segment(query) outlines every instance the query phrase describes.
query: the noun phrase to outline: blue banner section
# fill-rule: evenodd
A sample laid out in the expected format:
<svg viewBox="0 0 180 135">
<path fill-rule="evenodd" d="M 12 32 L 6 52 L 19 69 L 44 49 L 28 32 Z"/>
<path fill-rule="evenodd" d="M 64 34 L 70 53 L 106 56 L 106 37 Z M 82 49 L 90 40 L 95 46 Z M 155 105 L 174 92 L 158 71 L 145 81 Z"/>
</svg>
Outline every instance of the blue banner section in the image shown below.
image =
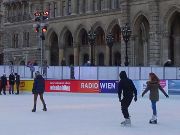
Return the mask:
<svg viewBox="0 0 180 135">
<path fill-rule="evenodd" d="M 180 94 L 180 80 L 168 80 L 168 86 L 169 94 Z"/>
<path fill-rule="evenodd" d="M 117 93 L 118 89 L 117 91 L 118 87 L 118 81 L 116 80 L 100 80 L 99 83 L 100 93 Z"/>
</svg>

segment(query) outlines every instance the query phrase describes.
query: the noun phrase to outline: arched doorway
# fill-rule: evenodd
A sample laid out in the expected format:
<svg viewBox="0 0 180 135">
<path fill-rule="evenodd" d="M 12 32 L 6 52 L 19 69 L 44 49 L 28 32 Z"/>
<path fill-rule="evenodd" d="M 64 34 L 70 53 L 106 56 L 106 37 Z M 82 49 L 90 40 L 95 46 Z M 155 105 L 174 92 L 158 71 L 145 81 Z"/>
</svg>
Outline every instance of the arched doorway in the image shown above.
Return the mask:
<svg viewBox="0 0 180 135">
<path fill-rule="evenodd" d="M 58 42 L 58 38 L 56 34 L 57 33 L 52 33 L 51 38 L 49 39 L 51 39 L 50 54 L 50 65 L 53 66 L 58 66 L 59 64 L 59 51 Z"/>
<path fill-rule="evenodd" d="M 138 66 L 146 66 L 148 65 L 149 45 L 149 23 L 146 17 L 142 15 L 140 15 L 136 21 L 134 27 L 135 44 L 134 52 L 135 56 L 134 55 L 135 59 L 135 65 Z"/>
<path fill-rule="evenodd" d="M 100 66 L 104 66 L 104 54 L 103 53 L 99 53 L 98 58 L 98 65 Z"/>
<path fill-rule="evenodd" d="M 115 52 L 117 53 L 114 53 L 114 65 L 117 66 L 121 66 L 121 54 L 119 52 Z"/>
<path fill-rule="evenodd" d="M 180 12 L 175 12 L 172 16 L 170 20 L 170 35 L 169 39 L 170 37 L 169 50 L 169 57 L 172 61 L 172 64 L 176 66 L 180 66 L 180 60 L 179 62 L 180 56 L 180 52 L 179 54 L 180 50 Z"/>
</svg>

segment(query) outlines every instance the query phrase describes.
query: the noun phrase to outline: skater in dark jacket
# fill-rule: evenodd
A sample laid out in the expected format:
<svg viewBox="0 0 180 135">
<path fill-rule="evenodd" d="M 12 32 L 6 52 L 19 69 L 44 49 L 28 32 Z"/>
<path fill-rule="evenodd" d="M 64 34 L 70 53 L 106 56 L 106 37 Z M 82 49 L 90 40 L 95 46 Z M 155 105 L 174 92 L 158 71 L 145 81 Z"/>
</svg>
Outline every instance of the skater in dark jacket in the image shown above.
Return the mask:
<svg viewBox="0 0 180 135">
<path fill-rule="evenodd" d="M 7 81 L 6 74 L 3 74 L 2 78 L 1 76 L 1 85 L 0 96 L 2 91 L 3 89 L 3 94 L 6 95 L 6 91 Z"/>
<path fill-rule="evenodd" d="M 132 100 L 134 96 L 134 100 L 136 103 L 137 99 L 137 91 L 134 84 L 131 79 L 128 78 L 126 73 L 125 71 L 121 71 L 120 75 L 119 75 L 121 80 L 119 81 L 118 88 L 118 92 L 119 100 L 121 103 L 121 107 L 123 115 L 124 115 L 125 121 L 124 121 L 120 124 L 125 125 L 130 125 L 131 123 L 130 117 L 129 115 L 128 108 L 130 105 L 132 101 Z M 121 101 L 121 97 L 123 91 L 123 98 Z"/>
<path fill-rule="evenodd" d="M 162 87 L 160 85 L 160 81 L 158 77 L 153 73 L 149 73 L 149 81 L 147 82 L 147 86 L 143 93 L 142 94 L 142 98 L 149 90 L 150 92 L 150 93 L 149 97 L 151 101 L 153 113 L 152 117 L 149 122 L 149 123 L 153 124 L 157 124 L 157 115 L 156 104 L 158 100 L 159 102 L 159 93 L 158 89 L 159 90 L 168 98 L 169 97 Z"/>
<path fill-rule="evenodd" d="M 12 72 L 9 76 L 9 86 L 10 84 L 9 90 L 9 94 L 11 94 L 11 91 L 13 95 L 14 93 L 14 87 L 15 81 L 15 77 L 13 73 Z"/>
<path fill-rule="evenodd" d="M 20 94 L 19 93 L 20 80 L 20 75 L 17 73 L 15 73 L 15 80 L 17 92 L 16 95 Z"/>
<path fill-rule="evenodd" d="M 43 98 L 43 94 L 45 90 L 45 81 L 43 77 L 42 78 L 42 74 L 41 76 L 38 70 L 35 74 L 35 79 L 34 80 L 32 92 L 34 95 L 34 106 L 32 110 L 32 112 L 35 112 L 36 110 L 37 98 L 39 94 L 41 100 L 43 104 L 43 111 L 47 111 L 46 105 L 44 99 Z"/>
</svg>

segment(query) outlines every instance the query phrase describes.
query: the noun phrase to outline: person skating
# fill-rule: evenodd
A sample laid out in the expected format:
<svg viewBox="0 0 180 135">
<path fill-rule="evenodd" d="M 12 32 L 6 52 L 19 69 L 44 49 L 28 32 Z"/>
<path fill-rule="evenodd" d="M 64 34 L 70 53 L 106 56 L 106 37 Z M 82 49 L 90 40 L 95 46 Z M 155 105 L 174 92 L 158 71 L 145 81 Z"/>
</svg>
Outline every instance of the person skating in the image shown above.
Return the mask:
<svg viewBox="0 0 180 135">
<path fill-rule="evenodd" d="M 43 94 L 45 90 L 45 81 L 43 77 L 42 76 L 38 70 L 35 74 L 35 79 L 34 80 L 32 92 L 34 95 L 34 106 L 32 110 L 32 112 L 36 112 L 36 107 L 38 95 L 39 95 L 43 105 L 43 111 L 47 111 L 46 105 L 44 99 L 43 98 Z"/>
<path fill-rule="evenodd" d="M 159 93 L 158 89 L 159 90 L 168 98 L 169 97 L 162 87 L 160 85 L 160 81 L 158 77 L 153 73 L 149 73 L 149 81 L 147 82 L 147 86 L 143 93 L 142 94 L 142 98 L 149 90 L 150 92 L 150 93 L 149 97 L 151 101 L 153 113 L 152 117 L 149 122 L 151 124 L 157 124 L 157 113 L 156 104 L 158 100 L 159 102 Z"/>
<path fill-rule="evenodd" d="M 0 95 L 2 91 L 3 89 L 3 94 L 6 95 L 6 91 L 7 81 L 6 74 L 3 74 L 3 76 L 1 76 L 1 88 Z"/>
<path fill-rule="evenodd" d="M 17 92 L 16 95 L 20 94 L 19 93 L 20 80 L 20 75 L 17 74 L 19 73 L 15 73 L 15 80 Z"/>
<path fill-rule="evenodd" d="M 120 80 L 118 84 L 118 92 L 119 100 L 121 103 L 121 108 L 123 115 L 125 119 L 125 121 L 121 122 L 121 125 L 128 126 L 132 125 L 131 124 L 130 116 L 129 115 L 128 108 L 130 105 L 132 101 L 132 100 L 134 96 L 134 100 L 136 103 L 137 99 L 137 91 L 135 86 L 132 80 L 128 78 L 126 73 L 125 71 L 121 71 L 120 76 L 119 74 Z M 123 98 L 121 101 L 121 97 L 123 91 Z"/>
<path fill-rule="evenodd" d="M 13 95 L 14 93 L 14 87 L 15 81 L 15 77 L 13 73 L 12 72 L 9 76 L 9 86 L 10 84 L 9 90 L 9 94 L 11 94 L 11 91 Z"/>
</svg>

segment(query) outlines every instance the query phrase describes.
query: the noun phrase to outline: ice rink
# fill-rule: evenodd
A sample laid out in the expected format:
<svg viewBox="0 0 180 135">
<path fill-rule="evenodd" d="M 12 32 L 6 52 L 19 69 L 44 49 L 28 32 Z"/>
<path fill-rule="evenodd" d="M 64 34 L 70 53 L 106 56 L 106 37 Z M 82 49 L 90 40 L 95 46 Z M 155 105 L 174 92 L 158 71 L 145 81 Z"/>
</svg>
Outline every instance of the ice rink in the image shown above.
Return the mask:
<svg viewBox="0 0 180 135">
<path fill-rule="evenodd" d="M 43 113 L 42 106 L 40 100 L 38 100 L 37 112 L 33 113 L 31 111 L 33 104 L 33 96 L 27 93 L 22 95 L 0 95 L 0 135 L 180 135 L 180 96 L 170 96 L 170 99 L 161 98 L 157 105 L 158 109 L 158 125 L 150 125 L 148 122 L 152 115 L 150 103 L 148 97 L 139 98 L 137 102 L 133 102 L 130 107 L 130 112 L 132 123 L 132 127 L 121 127 L 121 121 L 124 120 L 122 116 L 120 105 L 116 94 L 73 94 L 63 93 L 49 94 L 45 94 L 45 100 L 47 105 L 48 111 Z"/>
</svg>

